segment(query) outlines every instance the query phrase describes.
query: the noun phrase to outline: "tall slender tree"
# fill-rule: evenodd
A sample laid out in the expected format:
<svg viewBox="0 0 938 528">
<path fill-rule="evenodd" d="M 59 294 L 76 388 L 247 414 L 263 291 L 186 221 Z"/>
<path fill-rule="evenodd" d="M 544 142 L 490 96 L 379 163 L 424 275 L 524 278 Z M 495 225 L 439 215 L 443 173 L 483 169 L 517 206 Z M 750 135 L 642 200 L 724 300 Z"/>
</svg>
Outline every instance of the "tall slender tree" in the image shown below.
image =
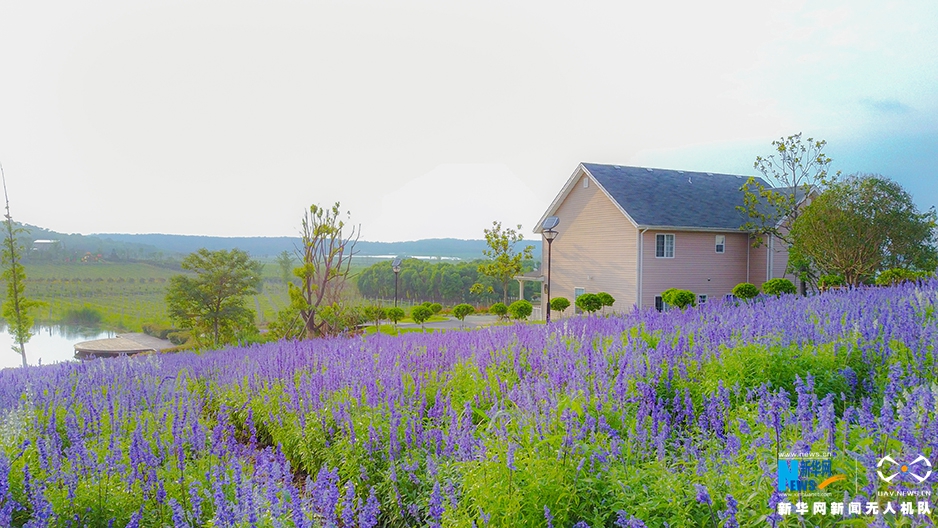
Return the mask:
<svg viewBox="0 0 938 528">
<path fill-rule="evenodd" d="M 278 314 L 278 320 L 269 326 L 273 336 L 284 338 L 311 338 L 339 334 L 349 326 L 356 324 L 354 311 L 341 299 L 350 270 L 351 262 L 361 229 L 357 226 L 351 226 L 348 230 L 340 208 L 341 203 L 337 202 L 330 208 L 313 204 L 304 215 L 300 231 L 302 247 L 296 249 L 301 264 L 292 272 L 299 279 L 300 285 L 288 284 L 290 306 Z M 346 219 L 350 216 L 346 211 Z"/>
<path fill-rule="evenodd" d="M 495 278 L 502 285 L 503 295 L 503 303 L 508 305 L 508 290 L 510 281 L 523 270 L 523 260 L 532 259 L 533 246 L 527 245 L 519 252 L 515 252 L 515 246 L 523 241 L 523 234 L 520 233 L 522 226 L 517 225 L 517 231 L 509 227 L 503 230 L 501 222 L 493 221 L 493 228 L 484 230 L 488 250 L 483 250 L 483 254 L 491 260 L 479 265 L 478 269 L 479 273 Z"/>
<path fill-rule="evenodd" d="M 21 228 L 15 227 L 10 211 L 9 200 L 2 165 L 0 165 L 0 175 L 3 183 L 5 202 L 5 234 L 2 250 L 2 262 L 3 266 L 2 277 L 6 281 L 7 291 L 7 296 L 0 310 L 9 327 L 10 332 L 14 339 L 13 350 L 21 355 L 23 368 L 27 366 L 27 358 L 25 350 L 25 343 L 29 341 L 32 336 L 33 318 L 29 312 L 41 303 L 25 298 L 26 273 L 22 263 L 23 246 L 17 241 L 17 235 L 25 231 Z"/>
<path fill-rule="evenodd" d="M 800 213 L 799 201 L 816 187 L 827 182 L 832 159 L 823 152 L 828 142 L 811 138 L 802 141 L 802 134 L 798 133 L 772 142 L 775 153 L 765 157 L 757 156 L 754 166 L 773 187 L 766 187 L 751 176 L 740 189 L 744 194 L 744 205 L 736 208 L 748 217 L 741 229 L 751 232 L 755 237 L 755 246 L 765 243 L 767 237 L 774 236 L 790 246 L 791 242 L 789 231 Z M 838 171 L 833 179 L 840 176 Z"/>
</svg>

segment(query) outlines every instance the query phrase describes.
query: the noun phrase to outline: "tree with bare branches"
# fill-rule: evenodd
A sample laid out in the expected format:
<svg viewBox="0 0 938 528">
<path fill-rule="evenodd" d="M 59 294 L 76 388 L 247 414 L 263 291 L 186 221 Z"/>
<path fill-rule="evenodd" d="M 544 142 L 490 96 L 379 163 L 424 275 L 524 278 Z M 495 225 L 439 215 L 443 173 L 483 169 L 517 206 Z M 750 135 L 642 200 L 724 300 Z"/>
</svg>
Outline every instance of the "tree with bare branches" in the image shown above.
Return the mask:
<svg viewBox="0 0 938 528">
<path fill-rule="evenodd" d="M 312 204 L 302 219 L 301 232 L 301 247 L 297 248 L 297 255 L 302 264 L 293 271 L 300 280 L 300 286 L 289 284 L 290 307 L 280 313 L 270 329 L 276 337 L 291 338 L 310 338 L 339 334 L 358 323 L 357 313 L 343 302 L 341 297 L 350 271 L 351 262 L 360 234 L 360 227 L 352 226 L 348 232 L 340 210 L 340 203 L 336 202 L 330 209 Z M 345 218 L 350 216 L 346 211 Z"/>
<path fill-rule="evenodd" d="M 814 189 L 828 181 L 828 169 L 833 160 L 823 152 L 828 142 L 811 138 L 802 141 L 802 134 L 798 133 L 772 142 L 775 153 L 765 157 L 757 155 L 754 166 L 773 187 L 767 187 L 751 176 L 741 188 L 744 194 L 744 205 L 736 208 L 749 218 L 741 228 L 754 234 L 756 247 L 765 242 L 765 237 L 773 236 L 791 246 L 790 228 L 800 213 L 799 202 Z M 839 171 L 834 177 L 840 176 Z"/>
</svg>

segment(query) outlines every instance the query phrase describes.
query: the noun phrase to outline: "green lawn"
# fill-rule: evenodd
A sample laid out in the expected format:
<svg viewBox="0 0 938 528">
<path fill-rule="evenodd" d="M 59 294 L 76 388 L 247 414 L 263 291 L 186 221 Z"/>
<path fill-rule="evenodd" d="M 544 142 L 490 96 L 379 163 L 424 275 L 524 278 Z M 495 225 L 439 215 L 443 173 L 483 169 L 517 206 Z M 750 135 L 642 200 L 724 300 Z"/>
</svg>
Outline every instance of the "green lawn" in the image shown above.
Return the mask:
<svg viewBox="0 0 938 528">
<path fill-rule="evenodd" d="M 166 288 L 171 277 L 184 272 L 145 263 L 73 263 L 65 264 L 26 264 L 26 296 L 45 303 L 36 313 L 37 323 L 49 325 L 63 323 L 69 311 L 89 307 L 101 313 L 103 328 L 121 331 L 140 331 L 144 323 L 170 324 L 165 302 Z M 285 307 L 287 300 L 286 288 L 279 279 L 270 277 L 266 275 L 260 292 L 248 300 L 248 306 L 256 311 L 258 325 L 275 319 L 277 311 Z"/>
</svg>

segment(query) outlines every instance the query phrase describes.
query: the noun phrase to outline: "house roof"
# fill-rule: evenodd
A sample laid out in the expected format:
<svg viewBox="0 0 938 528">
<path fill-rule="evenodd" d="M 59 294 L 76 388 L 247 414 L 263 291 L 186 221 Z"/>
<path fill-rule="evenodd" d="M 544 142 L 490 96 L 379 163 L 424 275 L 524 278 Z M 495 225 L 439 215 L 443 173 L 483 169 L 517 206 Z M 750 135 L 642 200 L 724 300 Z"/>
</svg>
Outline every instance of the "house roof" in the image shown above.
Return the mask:
<svg viewBox="0 0 938 528">
<path fill-rule="evenodd" d="M 748 176 L 676 170 L 587 163 L 581 163 L 544 217 L 554 213 L 579 179 L 581 170 L 589 175 L 626 216 L 639 228 L 665 228 L 737 231 L 749 218 L 735 208 L 744 204 L 741 188 L 748 180 Z M 762 178 L 754 179 L 766 187 L 771 187 Z M 536 232 L 541 231 L 539 222 Z"/>
</svg>

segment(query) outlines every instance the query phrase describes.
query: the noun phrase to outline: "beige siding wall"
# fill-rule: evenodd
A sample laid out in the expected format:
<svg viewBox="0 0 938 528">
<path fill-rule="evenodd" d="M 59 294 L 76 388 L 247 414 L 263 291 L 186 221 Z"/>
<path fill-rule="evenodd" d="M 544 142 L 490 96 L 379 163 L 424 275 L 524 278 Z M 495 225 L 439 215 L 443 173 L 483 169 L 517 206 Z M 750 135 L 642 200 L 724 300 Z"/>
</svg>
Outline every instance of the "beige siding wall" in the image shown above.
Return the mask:
<svg viewBox="0 0 938 528">
<path fill-rule="evenodd" d="M 776 238 L 773 242 L 772 249 L 772 278 L 787 278 L 797 285 L 795 277 L 791 274 L 786 274 L 785 272 L 787 267 L 788 255 L 787 245 L 782 241 Z"/>
<path fill-rule="evenodd" d="M 642 306 L 654 306 L 655 297 L 668 288 L 688 289 L 699 295 L 706 294 L 709 300 L 716 300 L 731 292 L 733 287 L 747 278 L 747 252 L 753 251 L 749 248 L 748 235 L 743 233 L 690 232 L 647 230 L 643 236 L 643 275 Z M 674 258 L 656 258 L 656 238 L 657 234 L 673 234 L 675 238 L 674 247 Z M 726 236 L 724 253 L 716 253 L 715 243 L 717 235 Z"/>
<path fill-rule="evenodd" d="M 565 297 L 574 303 L 574 288 L 584 288 L 586 293 L 609 292 L 616 300 L 612 310 L 623 312 L 630 311 L 637 300 L 637 274 L 636 253 L 637 229 L 592 180 L 586 189 L 581 182 L 588 177 L 582 174 L 571 191 L 555 213 L 560 219 L 557 236 L 552 244 L 551 269 L 552 297 Z M 546 267 L 548 245 L 544 239 L 542 260 Z M 575 312 L 572 305 L 563 315 L 570 316 Z M 552 318 L 560 316 L 554 311 Z M 541 298 L 546 304 L 546 295 Z"/>
<path fill-rule="evenodd" d="M 765 281 L 768 273 L 767 262 L 768 249 L 766 244 L 763 244 L 758 247 L 754 247 L 750 249 L 750 263 L 749 282 L 760 288 Z"/>
<path fill-rule="evenodd" d="M 797 285 L 796 278 L 791 274 L 784 274 L 787 267 L 788 252 L 784 242 L 772 236 L 771 244 L 769 238 L 760 248 L 752 248 L 750 264 L 750 282 L 760 288 L 765 281 L 771 278 L 787 278 Z"/>
</svg>

